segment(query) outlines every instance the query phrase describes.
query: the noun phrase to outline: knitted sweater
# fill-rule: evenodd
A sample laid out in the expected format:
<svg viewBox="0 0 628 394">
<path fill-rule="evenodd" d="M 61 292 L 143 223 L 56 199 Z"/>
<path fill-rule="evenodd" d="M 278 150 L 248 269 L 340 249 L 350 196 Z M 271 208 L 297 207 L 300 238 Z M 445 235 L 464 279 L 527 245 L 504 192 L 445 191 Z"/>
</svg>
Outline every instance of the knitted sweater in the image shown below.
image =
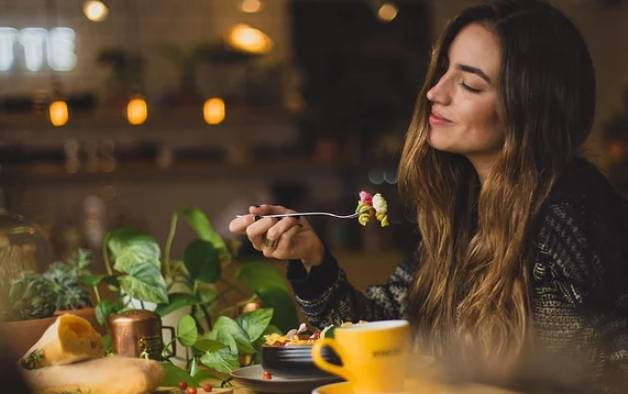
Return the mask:
<svg viewBox="0 0 628 394">
<path fill-rule="evenodd" d="M 594 392 L 589 387 L 601 388 L 600 392 L 617 392 L 628 393 L 628 204 L 593 165 L 580 158 L 570 163 L 556 181 L 548 198 L 541 209 L 530 241 L 531 298 L 533 338 L 545 365 L 561 365 L 564 376 L 556 379 L 571 381 L 567 385 L 588 388 L 580 392 Z M 331 253 L 326 250 L 322 264 L 311 268 L 309 275 L 298 260 L 289 262 L 287 276 L 295 294 L 297 303 L 312 325 L 320 327 L 344 321 L 395 319 L 406 317 L 407 292 L 420 263 L 416 251 L 399 265 L 385 284 L 368 287 L 363 293 L 353 287 Z"/>
</svg>

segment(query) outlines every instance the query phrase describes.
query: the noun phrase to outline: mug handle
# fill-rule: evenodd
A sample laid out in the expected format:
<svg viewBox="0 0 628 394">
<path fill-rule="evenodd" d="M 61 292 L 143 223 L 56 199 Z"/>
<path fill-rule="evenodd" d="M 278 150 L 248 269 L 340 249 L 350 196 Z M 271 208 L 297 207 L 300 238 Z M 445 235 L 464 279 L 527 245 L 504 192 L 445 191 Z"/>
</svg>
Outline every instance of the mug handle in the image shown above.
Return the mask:
<svg viewBox="0 0 628 394">
<path fill-rule="evenodd" d="M 169 358 L 177 356 L 176 349 L 176 341 L 177 340 L 173 341 L 176 337 L 175 331 L 174 327 L 168 326 L 164 326 L 163 325 L 162 330 L 166 330 L 170 331 L 171 336 L 170 339 L 172 343 L 171 342 L 171 347 L 170 352 L 164 355 L 164 358 Z"/>
<path fill-rule="evenodd" d="M 322 356 L 322 351 L 325 346 L 332 348 L 344 363 L 344 351 L 340 345 L 332 338 L 321 338 L 314 342 L 311 353 L 314 362 L 320 369 L 339 376 L 348 381 L 354 380 L 352 373 L 343 367 L 332 364 L 325 360 Z"/>
</svg>

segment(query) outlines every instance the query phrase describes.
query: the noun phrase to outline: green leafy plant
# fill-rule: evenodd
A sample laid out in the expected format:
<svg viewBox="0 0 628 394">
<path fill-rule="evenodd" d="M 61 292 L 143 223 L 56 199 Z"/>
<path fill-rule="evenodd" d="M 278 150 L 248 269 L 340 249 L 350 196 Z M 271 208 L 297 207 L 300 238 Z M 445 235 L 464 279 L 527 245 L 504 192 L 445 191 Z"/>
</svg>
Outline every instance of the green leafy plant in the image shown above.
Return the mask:
<svg viewBox="0 0 628 394">
<path fill-rule="evenodd" d="M 66 262 L 56 262 L 51 265 L 44 276 L 51 284 L 53 290 L 56 295 L 56 310 L 74 310 L 92 306 L 91 295 L 89 291 L 83 287 L 82 277 L 90 274 L 88 268 L 91 263 L 91 251 L 80 249 Z"/>
<path fill-rule="evenodd" d="M 5 321 L 38 319 L 52 317 L 55 311 L 80 309 L 86 307 L 92 306 L 91 293 L 84 287 L 83 278 L 90 274 L 88 267 L 91 263 L 91 252 L 80 249 L 65 262 L 54 262 L 44 274 L 28 271 L 22 272 L 19 277 L 12 280 L 0 279 L 0 291 L 5 302 L 1 302 L 5 309 L 0 312 Z"/>
<path fill-rule="evenodd" d="M 265 332 L 285 332 L 298 325 L 297 310 L 280 273 L 266 261 L 242 262 L 237 259 L 237 245 L 226 243 L 214 229 L 205 214 L 196 207 L 184 207 L 174 211 L 162 255 L 160 246 L 155 238 L 136 229 L 124 228 L 113 229 L 104 238 L 103 257 L 108 274 L 84 276 L 84 282 L 93 287 L 97 299 L 96 314 L 99 322 L 106 325 L 108 316 L 131 307 L 134 299 L 145 309 L 147 301 L 158 305 L 154 311 L 163 317 L 182 308 L 189 308 L 190 312 L 178 323 L 176 339 L 186 350 L 184 369 L 167 362 L 165 383 L 189 376 L 191 384 L 209 370 L 219 374 L 226 374 L 245 364 L 258 361 L 260 344 L 256 343 Z M 180 259 L 172 259 L 171 252 L 180 218 L 195 231 L 197 237 L 188 242 Z M 115 301 L 101 300 L 97 285 L 104 281 L 115 294 Z M 260 304 L 265 308 L 241 315 L 242 307 L 253 302 Z M 234 263 L 239 264 L 232 277 L 226 278 L 224 267 Z M 238 301 L 229 300 L 230 296 L 237 296 Z"/>
<path fill-rule="evenodd" d="M 44 275 L 29 271 L 25 271 L 17 278 L 11 281 L 9 293 L 10 310 L 8 312 L 9 320 L 27 320 L 44 318 L 53 316 L 56 306 L 56 302 L 57 296 L 54 291 L 51 283 L 46 279 Z"/>
<path fill-rule="evenodd" d="M 212 378 L 226 381 L 229 373 L 240 367 L 240 355 L 244 354 L 250 356 L 251 360 L 258 361 L 261 353 L 261 347 L 264 341 L 264 335 L 272 333 L 280 333 L 279 329 L 269 324 L 273 316 L 273 309 L 267 308 L 262 308 L 240 315 L 235 319 L 225 316 L 219 316 L 211 330 L 202 335 L 198 331 L 196 323 L 192 316 L 186 315 L 181 318 L 177 326 L 177 335 L 171 342 L 177 341 L 186 348 L 186 366 L 184 370 L 175 366 L 169 362 L 162 363 L 167 373 L 161 385 L 165 386 L 174 386 L 183 381 L 198 388 L 202 382 Z M 171 343 L 164 348 L 165 353 Z"/>
</svg>

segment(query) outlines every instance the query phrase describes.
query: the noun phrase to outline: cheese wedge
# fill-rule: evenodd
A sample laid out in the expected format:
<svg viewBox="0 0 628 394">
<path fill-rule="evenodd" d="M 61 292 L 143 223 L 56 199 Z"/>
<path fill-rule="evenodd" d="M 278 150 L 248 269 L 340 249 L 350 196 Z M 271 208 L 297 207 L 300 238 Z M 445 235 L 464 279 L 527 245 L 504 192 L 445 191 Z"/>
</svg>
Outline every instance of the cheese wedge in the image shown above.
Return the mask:
<svg viewBox="0 0 628 394">
<path fill-rule="evenodd" d="M 110 356 L 104 358 L 86 361 L 68 365 L 60 365 L 39 369 L 22 371 L 26 381 L 34 394 L 54 394 L 66 392 L 71 393 L 109 394 L 138 394 L 153 393 L 159 386 L 165 375 L 165 371 L 158 361 L 135 358 L 130 358 L 119 356 Z"/>
<path fill-rule="evenodd" d="M 26 369 L 36 369 L 51 366 L 69 364 L 80 361 L 104 357 L 105 353 L 103 338 L 91 325 L 87 320 L 81 317 L 67 314 L 59 316 L 55 322 L 45 331 L 43 335 L 25 354 L 20 361 L 21 366 Z"/>
</svg>

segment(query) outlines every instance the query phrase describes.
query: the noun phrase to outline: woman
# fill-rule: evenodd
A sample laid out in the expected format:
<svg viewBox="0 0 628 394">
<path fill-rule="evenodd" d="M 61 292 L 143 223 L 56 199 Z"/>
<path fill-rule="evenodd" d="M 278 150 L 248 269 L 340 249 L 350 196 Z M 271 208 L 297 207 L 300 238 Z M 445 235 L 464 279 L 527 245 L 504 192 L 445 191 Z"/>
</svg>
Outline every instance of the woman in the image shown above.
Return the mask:
<svg viewBox="0 0 628 394">
<path fill-rule="evenodd" d="M 594 166 L 580 157 L 580 151 L 591 130 L 595 111 L 595 82 L 593 65 L 586 44 L 574 24 L 552 6 L 536 0 L 503 0 L 492 4 L 469 7 L 449 23 L 433 52 L 430 68 L 408 131 L 399 170 L 400 187 L 416 206 L 420 239 L 416 253 L 400 265 L 384 285 L 371 287 L 362 293 L 352 287 L 341 268 L 304 219 L 255 219 L 255 215 L 287 213 L 284 207 L 265 205 L 250 208 L 250 215 L 232 221 L 231 231 L 246 235 L 265 256 L 289 260 L 288 275 L 298 303 L 312 324 L 321 327 L 340 321 L 372 320 L 403 317 L 410 320 L 417 334 L 418 349 L 449 361 L 463 360 L 468 364 L 521 375 L 544 359 L 558 376 L 552 377 L 584 387 L 627 392 L 628 356 L 628 221 L 626 204 Z"/>
</svg>

